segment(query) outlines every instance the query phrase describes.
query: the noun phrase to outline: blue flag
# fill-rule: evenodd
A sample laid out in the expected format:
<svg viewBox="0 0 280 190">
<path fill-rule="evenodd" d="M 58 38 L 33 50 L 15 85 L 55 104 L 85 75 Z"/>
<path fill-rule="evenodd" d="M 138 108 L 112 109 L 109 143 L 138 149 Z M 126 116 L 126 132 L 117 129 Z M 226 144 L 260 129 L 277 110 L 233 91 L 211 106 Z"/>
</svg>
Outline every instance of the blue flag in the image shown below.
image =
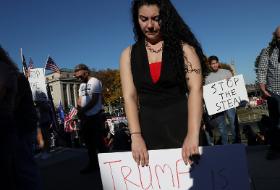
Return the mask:
<svg viewBox="0 0 280 190">
<path fill-rule="evenodd" d="M 64 121 L 64 116 L 65 116 L 63 108 L 61 101 L 59 102 L 58 111 L 58 115 L 61 123 L 65 122 Z"/>
</svg>

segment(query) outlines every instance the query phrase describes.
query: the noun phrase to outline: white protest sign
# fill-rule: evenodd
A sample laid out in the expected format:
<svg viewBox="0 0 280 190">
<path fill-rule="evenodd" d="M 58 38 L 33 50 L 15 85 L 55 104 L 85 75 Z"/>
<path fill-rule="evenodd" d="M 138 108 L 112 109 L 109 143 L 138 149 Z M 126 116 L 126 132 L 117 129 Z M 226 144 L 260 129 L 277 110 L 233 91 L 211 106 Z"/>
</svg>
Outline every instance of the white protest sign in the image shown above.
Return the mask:
<svg viewBox="0 0 280 190">
<path fill-rule="evenodd" d="M 35 69 L 30 69 L 30 76 L 28 80 L 29 80 L 30 85 L 32 92 L 34 102 L 35 101 L 47 101 L 48 99 L 46 87 L 45 76 L 45 69 L 41 68 L 37 68 Z"/>
<path fill-rule="evenodd" d="M 243 101 L 249 102 L 248 95 L 246 89 L 244 80 L 242 75 L 238 75 L 226 80 L 227 79 L 222 80 L 203 86 L 203 97 L 205 101 L 206 107 L 209 115 L 211 115 L 227 110 L 231 108 L 234 108 L 239 106 L 241 102 L 245 102 Z"/>
<path fill-rule="evenodd" d="M 103 153 L 98 155 L 103 187 L 104 190 L 187 190 L 191 189 L 208 190 L 249 190 L 249 180 L 245 150 L 245 146 L 241 144 L 236 144 L 234 145 L 228 145 L 208 147 L 200 147 L 201 158 L 198 165 L 193 166 L 185 165 L 181 157 L 181 149 L 176 149 L 154 150 L 149 151 L 149 166 L 139 168 L 133 159 L 131 152 Z"/>
</svg>

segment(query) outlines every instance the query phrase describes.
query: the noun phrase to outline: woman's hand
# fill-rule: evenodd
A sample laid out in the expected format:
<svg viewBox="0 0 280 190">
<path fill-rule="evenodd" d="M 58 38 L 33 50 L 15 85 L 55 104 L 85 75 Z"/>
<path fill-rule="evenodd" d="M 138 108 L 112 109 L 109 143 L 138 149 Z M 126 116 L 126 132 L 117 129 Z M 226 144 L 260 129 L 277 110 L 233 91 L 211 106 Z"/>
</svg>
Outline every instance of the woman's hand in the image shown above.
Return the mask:
<svg viewBox="0 0 280 190">
<path fill-rule="evenodd" d="M 189 163 L 191 165 L 194 163 L 192 162 L 198 163 L 198 159 L 200 158 L 199 147 L 198 148 L 199 142 L 199 137 L 196 135 L 187 135 L 187 136 L 184 141 L 182 148 L 182 157 L 186 165 L 187 164 Z"/>
<path fill-rule="evenodd" d="M 137 164 L 142 166 L 143 167 L 148 165 L 149 163 L 149 157 L 145 142 L 141 135 L 142 134 L 132 134 L 131 136 L 132 144 L 131 142 L 132 155 L 134 159 Z"/>
</svg>

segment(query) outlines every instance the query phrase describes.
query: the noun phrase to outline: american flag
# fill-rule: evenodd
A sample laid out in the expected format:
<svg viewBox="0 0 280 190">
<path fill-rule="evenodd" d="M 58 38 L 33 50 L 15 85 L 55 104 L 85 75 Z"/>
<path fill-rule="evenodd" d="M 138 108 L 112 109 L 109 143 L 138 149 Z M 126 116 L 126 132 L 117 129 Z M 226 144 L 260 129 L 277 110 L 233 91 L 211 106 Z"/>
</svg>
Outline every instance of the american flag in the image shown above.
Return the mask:
<svg viewBox="0 0 280 190">
<path fill-rule="evenodd" d="M 65 117 L 64 124 L 64 128 L 65 132 L 72 132 L 74 129 L 73 124 L 72 120 L 73 121 L 69 116 L 70 115 L 66 115 Z"/>
<path fill-rule="evenodd" d="M 45 67 L 46 70 L 50 70 L 54 72 L 58 72 L 59 73 L 60 72 L 59 68 L 50 56 L 49 56 L 46 64 Z"/>
<path fill-rule="evenodd" d="M 71 108 L 68 115 L 72 120 L 73 118 L 77 113 L 79 111 L 74 107 L 71 107 Z"/>
<path fill-rule="evenodd" d="M 28 67 L 29 71 L 30 69 L 34 69 L 34 64 L 32 58 L 31 60 L 31 56 L 30 58 Z"/>
<path fill-rule="evenodd" d="M 74 107 L 72 106 L 70 109 L 69 113 L 67 113 L 69 114 L 65 116 L 64 121 L 64 130 L 67 132 L 72 132 L 72 131 L 76 130 L 76 122 L 77 121 L 73 120 L 73 117 L 77 114 L 78 110 Z"/>
</svg>

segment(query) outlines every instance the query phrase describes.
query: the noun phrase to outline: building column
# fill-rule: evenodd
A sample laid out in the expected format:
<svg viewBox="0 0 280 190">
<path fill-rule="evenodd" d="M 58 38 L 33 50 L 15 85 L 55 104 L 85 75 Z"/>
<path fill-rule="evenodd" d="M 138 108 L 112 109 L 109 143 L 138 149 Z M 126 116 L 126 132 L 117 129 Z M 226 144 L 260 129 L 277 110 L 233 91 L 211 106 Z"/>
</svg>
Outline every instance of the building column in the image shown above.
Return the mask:
<svg viewBox="0 0 280 190">
<path fill-rule="evenodd" d="M 65 106 L 64 104 L 64 96 L 63 87 L 63 83 L 61 82 L 59 82 L 60 94 L 60 98 L 62 98 L 58 101 L 61 101 L 62 104 L 65 109 L 66 104 Z"/>
<path fill-rule="evenodd" d="M 73 88 L 74 93 L 73 91 L 74 94 L 74 103 L 75 105 L 73 106 L 77 107 L 77 84 L 74 83 Z"/>
<path fill-rule="evenodd" d="M 66 84 L 67 98 L 68 105 L 72 105 L 71 102 L 71 97 L 70 84 L 68 84 L 70 83 Z"/>
</svg>

